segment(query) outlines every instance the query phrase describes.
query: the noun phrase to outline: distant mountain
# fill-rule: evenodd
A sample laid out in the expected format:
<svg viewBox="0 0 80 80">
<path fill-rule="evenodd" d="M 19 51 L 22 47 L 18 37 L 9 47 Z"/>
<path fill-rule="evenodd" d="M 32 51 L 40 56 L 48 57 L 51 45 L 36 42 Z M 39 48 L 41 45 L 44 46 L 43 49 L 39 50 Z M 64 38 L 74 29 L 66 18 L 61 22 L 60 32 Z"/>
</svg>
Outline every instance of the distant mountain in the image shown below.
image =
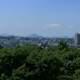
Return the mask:
<svg viewBox="0 0 80 80">
<path fill-rule="evenodd" d="M 30 35 L 29 36 L 29 37 L 34 38 L 42 38 L 42 36 L 36 34 L 32 34 Z"/>
</svg>

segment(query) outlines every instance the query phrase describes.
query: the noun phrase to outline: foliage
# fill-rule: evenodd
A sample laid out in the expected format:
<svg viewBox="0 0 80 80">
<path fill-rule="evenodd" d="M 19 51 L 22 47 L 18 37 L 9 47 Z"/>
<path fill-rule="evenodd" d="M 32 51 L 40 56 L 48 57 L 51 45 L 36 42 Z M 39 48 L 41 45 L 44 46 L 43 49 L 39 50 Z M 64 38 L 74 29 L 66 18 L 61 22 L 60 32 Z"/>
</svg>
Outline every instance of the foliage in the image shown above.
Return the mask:
<svg viewBox="0 0 80 80">
<path fill-rule="evenodd" d="M 0 80 L 80 80 L 80 49 L 74 48 L 69 48 L 69 46 L 64 42 L 60 42 L 58 46 L 56 47 L 49 46 L 47 49 L 43 48 L 42 48 L 39 46 L 28 44 L 23 46 L 18 46 L 15 48 L 1 48 L 0 51 Z"/>
</svg>

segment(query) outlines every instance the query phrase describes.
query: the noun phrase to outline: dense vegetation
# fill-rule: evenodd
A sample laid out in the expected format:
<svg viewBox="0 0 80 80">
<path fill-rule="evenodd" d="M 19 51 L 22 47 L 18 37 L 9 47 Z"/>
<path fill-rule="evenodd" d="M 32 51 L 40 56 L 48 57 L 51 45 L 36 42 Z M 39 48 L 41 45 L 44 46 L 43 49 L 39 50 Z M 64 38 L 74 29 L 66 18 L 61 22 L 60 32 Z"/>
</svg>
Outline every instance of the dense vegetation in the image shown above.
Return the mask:
<svg viewBox="0 0 80 80">
<path fill-rule="evenodd" d="M 49 48 L 33 45 L 29 45 L 29 44 L 22 46 L 18 46 L 15 48 L 1 48 L 0 51 L 0 80 L 80 80 L 80 49 L 78 48 L 69 48 L 69 46 L 64 42 L 60 42 L 60 44 L 56 47 L 50 47 L 52 46 L 48 47 Z"/>
</svg>

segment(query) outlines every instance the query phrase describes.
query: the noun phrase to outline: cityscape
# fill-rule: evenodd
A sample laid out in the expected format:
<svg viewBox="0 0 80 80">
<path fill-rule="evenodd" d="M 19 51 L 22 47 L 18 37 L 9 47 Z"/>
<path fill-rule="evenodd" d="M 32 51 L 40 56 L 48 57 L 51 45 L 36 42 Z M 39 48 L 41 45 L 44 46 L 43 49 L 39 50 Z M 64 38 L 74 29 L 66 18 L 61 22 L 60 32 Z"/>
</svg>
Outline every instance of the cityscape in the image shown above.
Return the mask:
<svg viewBox="0 0 80 80">
<path fill-rule="evenodd" d="M 0 44 L 1 46 L 6 48 L 7 47 L 16 47 L 18 45 L 23 45 L 28 43 L 36 45 L 41 45 L 41 44 L 45 45 L 46 43 L 46 46 L 57 46 L 60 41 L 64 41 L 68 43 L 70 47 L 79 47 L 80 45 L 80 33 L 75 33 L 74 37 L 72 38 L 67 38 L 63 37 L 65 38 L 61 37 L 63 38 L 59 37 L 60 38 L 56 37 L 52 37 L 54 38 L 48 37 L 37 36 L 39 35 L 36 36 L 36 35 L 27 37 L 23 37 L 13 36 L 0 36 Z"/>
</svg>

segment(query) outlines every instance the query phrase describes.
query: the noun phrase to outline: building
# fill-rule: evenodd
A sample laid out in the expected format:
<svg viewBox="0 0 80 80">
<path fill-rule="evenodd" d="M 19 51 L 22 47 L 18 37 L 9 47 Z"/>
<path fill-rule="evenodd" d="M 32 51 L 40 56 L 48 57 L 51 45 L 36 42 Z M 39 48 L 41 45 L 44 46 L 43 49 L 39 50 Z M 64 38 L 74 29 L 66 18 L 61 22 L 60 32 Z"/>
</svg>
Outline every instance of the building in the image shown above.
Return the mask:
<svg viewBox="0 0 80 80">
<path fill-rule="evenodd" d="M 80 33 L 76 33 L 75 36 L 75 40 L 74 38 L 75 44 L 76 47 L 80 47 Z"/>
</svg>

